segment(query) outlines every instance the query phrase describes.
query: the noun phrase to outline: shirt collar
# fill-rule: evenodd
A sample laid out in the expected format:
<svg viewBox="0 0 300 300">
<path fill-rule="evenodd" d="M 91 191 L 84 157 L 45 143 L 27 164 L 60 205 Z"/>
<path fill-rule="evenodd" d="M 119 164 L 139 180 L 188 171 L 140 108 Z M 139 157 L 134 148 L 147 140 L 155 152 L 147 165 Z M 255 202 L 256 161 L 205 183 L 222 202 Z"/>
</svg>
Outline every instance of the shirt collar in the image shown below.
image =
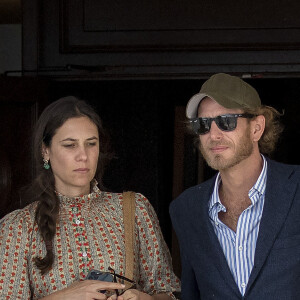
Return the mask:
<svg viewBox="0 0 300 300">
<path fill-rule="evenodd" d="M 248 194 L 251 201 L 253 202 L 252 197 L 255 193 L 260 193 L 258 194 L 263 195 L 265 192 L 266 186 L 267 162 L 264 156 L 262 154 L 261 156 L 263 160 L 263 167 L 261 172 L 256 182 L 252 188 L 250 190 Z M 217 204 L 223 205 L 220 201 L 219 196 L 218 190 L 219 192 L 219 186 L 221 182 L 221 179 L 220 172 L 218 172 L 217 176 L 215 181 L 214 188 L 211 198 L 209 202 L 209 211 Z"/>
<path fill-rule="evenodd" d="M 248 194 L 250 199 L 256 192 L 260 194 L 260 195 L 264 195 L 266 187 L 267 171 L 267 162 L 264 156 L 262 155 L 261 155 L 263 159 L 263 167 L 259 177 L 254 185 L 250 190 Z"/>
</svg>

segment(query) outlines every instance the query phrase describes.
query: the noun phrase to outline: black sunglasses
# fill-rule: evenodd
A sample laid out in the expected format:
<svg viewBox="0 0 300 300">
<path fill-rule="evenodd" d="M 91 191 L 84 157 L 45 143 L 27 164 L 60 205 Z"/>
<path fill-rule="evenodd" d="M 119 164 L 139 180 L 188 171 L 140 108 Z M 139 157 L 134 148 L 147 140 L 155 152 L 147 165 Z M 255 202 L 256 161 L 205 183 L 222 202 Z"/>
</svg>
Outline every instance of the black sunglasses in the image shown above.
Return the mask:
<svg viewBox="0 0 300 300">
<path fill-rule="evenodd" d="M 87 277 L 87 279 L 105 281 L 119 283 L 124 284 L 124 280 L 132 284 L 128 287 L 128 288 L 120 290 L 115 290 L 116 295 L 119 296 L 123 294 L 126 290 L 131 289 L 135 289 L 136 287 L 136 283 L 132 280 L 125 277 L 116 273 L 115 270 L 110 267 L 108 267 L 109 272 L 102 272 L 95 270 L 91 270 Z M 104 289 L 101 293 L 105 293 Z"/>
<path fill-rule="evenodd" d="M 203 135 L 209 132 L 211 128 L 212 121 L 215 121 L 216 124 L 220 130 L 225 131 L 232 131 L 236 128 L 237 124 L 237 120 L 239 117 L 246 118 L 252 118 L 257 116 L 253 114 L 249 114 L 245 113 L 246 114 L 228 114 L 220 115 L 216 117 L 212 118 L 195 118 L 188 121 L 192 124 L 191 125 L 193 130 L 197 135 Z"/>
<path fill-rule="evenodd" d="M 114 272 L 116 271 L 110 267 L 107 268 L 112 272 L 113 276 L 113 282 L 120 283 L 124 284 L 124 280 L 132 284 L 127 288 L 122 290 L 115 290 L 117 296 L 119 296 L 123 294 L 126 291 L 130 289 L 135 289 L 136 287 L 136 283 L 132 280 L 125 277 Z M 118 280 L 119 279 L 121 280 Z"/>
</svg>

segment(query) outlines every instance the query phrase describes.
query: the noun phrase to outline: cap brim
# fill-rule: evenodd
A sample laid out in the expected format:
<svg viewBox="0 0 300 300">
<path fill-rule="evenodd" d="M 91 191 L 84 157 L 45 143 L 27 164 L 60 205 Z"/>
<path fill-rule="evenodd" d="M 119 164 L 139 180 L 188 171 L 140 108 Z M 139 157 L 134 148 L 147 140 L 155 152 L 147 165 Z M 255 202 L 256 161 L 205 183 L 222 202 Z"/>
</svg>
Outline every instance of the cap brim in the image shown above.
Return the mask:
<svg viewBox="0 0 300 300">
<path fill-rule="evenodd" d="M 188 102 L 186 108 L 186 117 L 190 119 L 195 118 L 198 116 L 198 108 L 200 103 L 202 99 L 206 97 L 210 97 L 209 95 L 202 93 L 197 93 L 199 94 L 195 94 Z"/>
</svg>

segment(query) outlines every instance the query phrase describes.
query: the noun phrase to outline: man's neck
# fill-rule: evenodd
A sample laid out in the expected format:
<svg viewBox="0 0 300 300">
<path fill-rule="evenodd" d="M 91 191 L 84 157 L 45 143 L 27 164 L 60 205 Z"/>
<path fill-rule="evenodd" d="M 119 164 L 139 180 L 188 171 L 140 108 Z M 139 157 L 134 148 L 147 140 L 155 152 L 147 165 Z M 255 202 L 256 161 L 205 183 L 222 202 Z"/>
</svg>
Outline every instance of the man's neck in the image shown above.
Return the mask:
<svg viewBox="0 0 300 300">
<path fill-rule="evenodd" d="M 219 188 L 219 195 L 221 202 L 226 208 L 226 212 L 219 212 L 219 216 L 220 220 L 234 231 L 236 231 L 239 217 L 241 213 L 251 205 L 251 201 L 248 195 L 249 191 L 253 186 L 256 182 L 260 174 L 263 167 L 263 160 L 260 155 L 254 159 L 245 160 L 241 163 L 234 167 L 227 170 L 220 171 L 220 175 L 222 180 L 221 184 Z"/>
<path fill-rule="evenodd" d="M 251 189 L 256 182 L 262 170 L 263 166 L 263 160 L 259 152 L 258 154 L 249 157 L 241 162 L 237 165 L 225 170 L 221 170 L 220 174 L 222 181 L 220 188 L 224 194 L 229 196 L 238 195 L 248 195 L 249 190 Z"/>
</svg>

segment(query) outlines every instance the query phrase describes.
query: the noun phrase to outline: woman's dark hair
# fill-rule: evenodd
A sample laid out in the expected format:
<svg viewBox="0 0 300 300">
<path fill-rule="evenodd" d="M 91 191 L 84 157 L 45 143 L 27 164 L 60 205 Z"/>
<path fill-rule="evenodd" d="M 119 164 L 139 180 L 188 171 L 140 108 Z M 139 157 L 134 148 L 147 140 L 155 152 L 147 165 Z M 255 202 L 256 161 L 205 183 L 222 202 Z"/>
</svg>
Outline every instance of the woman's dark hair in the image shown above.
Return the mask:
<svg viewBox="0 0 300 300">
<path fill-rule="evenodd" d="M 0 219 L 11 210 L 8 208 L 14 209 L 12 203 L 11 205 L 12 179 L 12 170 L 10 162 L 6 151 L 2 148 L 0 148 L 0 158 L 1 156 L 0 163 L 0 193 L 1 197 L 0 208 Z"/>
<path fill-rule="evenodd" d="M 26 198 L 30 197 L 31 201 L 38 201 L 35 219 L 42 237 L 46 245 L 47 253 L 44 258 L 36 257 L 35 260 L 36 266 L 41 270 L 41 274 L 47 273 L 52 267 L 54 259 L 54 255 L 52 249 L 52 243 L 56 230 L 56 224 L 59 211 L 59 201 L 55 191 L 55 183 L 54 176 L 51 170 L 46 170 L 43 166 L 42 146 L 43 144 L 47 147 L 51 146 L 51 142 L 53 137 L 57 131 L 68 119 L 85 116 L 89 118 L 98 128 L 100 151 L 97 169 L 95 177 L 102 189 L 102 178 L 104 167 L 110 158 L 109 149 L 109 140 L 98 115 L 92 107 L 84 101 L 72 96 L 68 96 L 60 99 L 52 103 L 43 111 L 36 124 L 33 144 L 34 157 L 36 169 L 36 175 L 35 179 L 28 190 Z"/>
</svg>

